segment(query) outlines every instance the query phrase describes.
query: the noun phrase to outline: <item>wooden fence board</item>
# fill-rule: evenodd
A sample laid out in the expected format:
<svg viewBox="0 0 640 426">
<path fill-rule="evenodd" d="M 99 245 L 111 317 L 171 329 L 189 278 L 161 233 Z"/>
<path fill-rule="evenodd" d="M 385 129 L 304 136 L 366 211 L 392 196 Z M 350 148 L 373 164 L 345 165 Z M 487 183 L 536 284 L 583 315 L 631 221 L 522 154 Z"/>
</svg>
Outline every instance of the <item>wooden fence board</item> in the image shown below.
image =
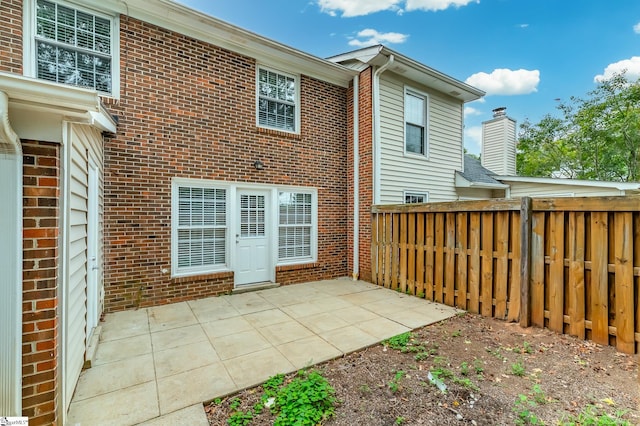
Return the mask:
<svg viewBox="0 0 640 426">
<path fill-rule="evenodd" d="M 591 215 L 591 249 L 592 256 L 591 263 L 591 306 L 592 340 L 597 343 L 605 345 L 609 344 L 608 321 L 608 272 L 607 268 L 608 250 L 608 216 L 606 212 L 593 212 Z"/>
<path fill-rule="evenodd" d="M 399 228 L 400 214 L 392 214 L 392 242 L 391 247 L 392 251 L 391 260 L 391 289 L 398 289 L 399 260 L 399 253 L 400 235 Z"/>
<path fill-rule="evenodd" d="M 420 295 L 424 298 L 425 278 L 424 276 L 425 272 L 425 261 L 424 244 L 425 234 L 424 236 L 425 228 L 425 214 L 421 213 L 417 213 L 416 234 L 416 243 L 417 247 L 416 254 L 416 295 Z"/>
<path fill-rule="evenodd" d="M 435 301 L 441 303 L 444 301 L 443 294 L 444 264 L 444 231 L 445 222 L 444 213 L 436 213 L 435 220 L 435 261 L 434 268 L 435 274 L 434 281 Z"/>
<path fill-rule="evenodd" d="M 384 272 L 386 267 L 384 262 L 385 260 L 385 234 L 386 230 L 385 225 L 385 214 L 377 214 L 377 231 L 378 239 L 379 243 L 377 249 L 377 259 L 378 263 L 377 270 L 378 270 L 377 277 L 377 284 L 383 286 L 384 286 Z"/>
<path fill-rule="evenodd" d="M 426 253 L 425 260 L 425 297 L 429 300 L 434 300 L 434 243 L 434 214 L 426 214 L 425 249 Z"/>
<path fill-rule="evenodd" d="M 378 227 L 379 215 L 375 214 L 372 221 L 371 236 L 372 241 L 371 243 L 372 263 L 371 261 L 372 269 L 372 282 L 375 284 L 379 284 L 378 278 L 379 264 L 377 255 L 380 244 L 378 237 Z M 355 267 L 353 270 L 355 271 Z"/>
<path fill-rule="evenodd" d="M 568 256 L 570 261 L 569 272 L 569 281 L 570 289 L 568 294 L 569 302 L 569 333 L 574 336 L 584 339 L 586 330 L 585 325 L 585 284 L 584 280 L 585 238 L 585 217 L 584 212 L 570 212 L 568 226 L 568 239 L 569 243 L 568 252 Z"/>
<path fill-rule="evenodd" d="M 415 243 L 416 235 L 415 228 L 416 230 L 416 214 L 411 212 L 408 216 L 407 248 L 407 283 L 407 287 L 412 295 L 416 295 L 416 282 L 415 278 L 416 274 L 416 247 Z"/>
<path fill-rule="evenodd" d="M 544 212 L 534 212 L 532 216 L 531 251 L 531 272 L 530 303 L 531 323 L 536 326 L 544 328 L 544 285 L 545 281 L 544 260 L 544 243 L 545 221 L 545 216 Z"/>
<path fill-rule="evenodd" d="M 456 217 L 455 213 L 446 213 L 445 250 L 445 272 L 443 280 L 444 293 L 444 303 L 450 306 L 455 306 L 455 246 L 456 224 Z"/>
<path fill-rule="evenodd" d="M 633 275 L 633 253 L 632 251 L 633 243 L 630 238 L 632 234 L 632 214 L 628 212 L 616 213 L 615 228 L 615 315 L 616 337 L 616 346 L 619 351 L 632 354 L 635 353 L 634 320 L 635 313 L 634 308 Z"/>
<path fill-rule="evenodd" d="M 510 243 L 512 256 L 509 275 L 508 290 L 508 311 L 507 320 L 511 322 L 519 321 L 521 309 L 521 260 L 520 237 L 520 216 L 515 214 L 511 214 L 511 236 Z"/>
<path fill-rule="evenodd" d="M 469 244 L 471 252 L 469 258 L 469 281 L 468 285 L 469 293 L 469 299 L 468 308 L 471 313 L 479 313 L 479 300 L 480 278 L 480 213 L 476 212 L 470 212 L 469 237 Z"/>
<path fill-rule="evenodd" d="M 549 217 L 550 221 L 550 233 L 549 238 L 551 242 L 550 253 L 549 282 L 549 309 L 550 313 L 549 322 L 549 328 L 555 332 L 562 333 L 564 328 L 564 322 L 563 318 L 564 310 L 564 218 L 564 212 L 551 212 Z"/>
<path fill-rule="evenodd" d="M 391 276 L 392 254 L 392 214 L 387 213 L 385 216 L 385 252 L 384 259 L 385 257 L 384 280 L 384 286 L 389 289 L 391 285 Z"/>
<path fill-rule="evenodd" d="M 481 247 L 481 281 L 480 288 L 481 310 L 481 314 L 485 316 L 492 316 L 493 310 L 493 243 L 494 239 L 493 224 L 494 214 L 490 212 L 482 212 Z"/>
<path fill-rule="evenodd" d="M 468 278 L 467 273 L 467 222 L 468 214 L 465 212 L 459 212 L 457 215 L 456 227 L 457 261 L 457 273 L 456 277 L 457 291 L 456 306 L 460 309 L 467 309 L 467 282 Z"/>
<path fill-rule="evenodd" d="M 400 224 L 399 261 L 399 287 L 402 292 L 406 294 L 407 286 L 407 259 L 408 249 L 407 244 L 408 238 L 408 234 L 407 230 L 408 226 L 408 214 L 401 214 L 399 220 Z"/>
<path fill-rule="evenodd" d="M 495 275 L 495 289 L 494 293 L 495 303 L 495 309 L 494 316 L 501 319 L 505 319 L 507 308 L 507 290 L 508 268 L 508 254 L 509 232 L 509 212 L 496 212 L 496 235 L 497 239 L 496 246 L 497 257 Z"/>
</svg>

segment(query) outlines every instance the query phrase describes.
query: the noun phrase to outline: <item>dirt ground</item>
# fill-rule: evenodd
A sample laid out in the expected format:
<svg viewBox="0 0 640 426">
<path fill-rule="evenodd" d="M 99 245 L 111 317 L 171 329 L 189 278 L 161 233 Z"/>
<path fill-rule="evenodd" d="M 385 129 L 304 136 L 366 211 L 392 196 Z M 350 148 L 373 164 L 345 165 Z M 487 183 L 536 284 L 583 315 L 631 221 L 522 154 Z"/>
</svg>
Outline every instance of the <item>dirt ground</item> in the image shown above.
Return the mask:
<svg viewBox="0 0 640 426">
<path fill-rule="evenodd" d="M 405 351 L 380 344 L 315 367 L 335 389 L 338 404 L 333 417 L 322 424 L 329 425 L 493 425 L 538 424 L 555 425 L 572 420 L 583 412 L 582 424 L 619 424 L 615 423 L 588 423 L 604 413 L 634 425 L 640 424 L 640 402 L 637 357 L 617 353 L 615 349 L 536 328 L 522 329 L 519 325 L 470 314 L 465 314 L 412 332 L 410 339 L 397 345 Z M 239 410 L 251 410 L 260 399 L 262 388 L 246 390 L 205 406 L 211 425 L 227 425 L 229 416 Z M 256 425 L 272 425 L 275 417 L 266 409 L 245 424 Z"/>
</svg>

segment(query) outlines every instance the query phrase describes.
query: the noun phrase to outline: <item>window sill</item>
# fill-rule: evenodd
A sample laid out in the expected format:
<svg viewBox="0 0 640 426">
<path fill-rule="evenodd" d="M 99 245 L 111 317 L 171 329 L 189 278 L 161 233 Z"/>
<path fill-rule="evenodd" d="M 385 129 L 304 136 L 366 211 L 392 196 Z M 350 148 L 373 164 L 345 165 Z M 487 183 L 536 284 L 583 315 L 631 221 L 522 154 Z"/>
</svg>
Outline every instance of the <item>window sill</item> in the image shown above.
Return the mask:
<svg viewBox="0 0 640 426">
<path fill-rule="evenodd" d="M 200 273 L 193 275 L 172 277 L 171 282 L 175 284 L 185 283 L 198 281 L 220 279 L 232 277 L 234 275 L 233 271 L 221 271 L 219 272 L 204 273 Z"/>
<path fill-rule="evenodd" d="M 291 264 L 280 265 L 276 267 L 276 272 L 280 272 L 297 270 L 308 269 L 316 268 L 320 266 L 320 264 L 316 262 L 309 262 L 311 263 Z"/>
<path fill-rule="evenodd" d="M 298 140 L 302 139 L 301 133 L 293 133 L 280 130 L 262 127 L 257 126 L 257 133 L 264 134 L 286 138 Z"/>
</svg>

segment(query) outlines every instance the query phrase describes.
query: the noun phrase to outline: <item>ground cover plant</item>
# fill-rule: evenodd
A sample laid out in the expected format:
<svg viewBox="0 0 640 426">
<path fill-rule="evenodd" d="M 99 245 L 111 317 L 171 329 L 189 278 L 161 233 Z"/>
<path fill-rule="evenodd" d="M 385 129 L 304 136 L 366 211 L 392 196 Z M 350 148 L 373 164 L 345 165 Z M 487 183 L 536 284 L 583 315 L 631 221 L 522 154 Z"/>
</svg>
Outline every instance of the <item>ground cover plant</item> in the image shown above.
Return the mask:
<svg viewBox="0 0 640 426">
<path fill-rule="evenodd" d="M 640 425 L 637 357 L 617 353 L 615 349 L 536 328 L 522 329 L 519 325 L 465 313 L 437 324 L 391 338 L 380 344 L 291 375 L 274 377 L 263 385 L 204 405 L 211 425 L 385 425 L 559 425 L 563 426 L 608 425 Z M 297 407 L 297 400 L 310 403 L 314 408 Z M 282 418 L 284 408 L 292 410 Z"/>
</svg>

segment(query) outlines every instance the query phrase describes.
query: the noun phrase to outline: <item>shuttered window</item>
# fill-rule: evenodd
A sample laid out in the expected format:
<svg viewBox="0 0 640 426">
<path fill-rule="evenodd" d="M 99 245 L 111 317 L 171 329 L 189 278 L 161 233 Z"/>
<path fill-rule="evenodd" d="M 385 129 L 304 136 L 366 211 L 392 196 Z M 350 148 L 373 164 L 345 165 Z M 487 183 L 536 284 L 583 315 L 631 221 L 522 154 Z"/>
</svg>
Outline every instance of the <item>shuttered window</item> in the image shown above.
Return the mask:
<svg viewBox="0 0 640 426">
<path fill-rule="evenodd" d="M 216 270 L 225 267 L 227 262 L 226 244 L 227 240 L 227 193 L 226 189 L 208 187 L 188 186 L 178 186 L 177 191 L 177 242 L 177 248 L 174 252 L 175 271 L 179 273 Z"/>
<path fill-rule="evenodd" d="M 36 0 L 35 54 L 36 58 L 36 77 L 45 80 L 93 89 L 110 95 L 113 91 L 113 54 L 112 49 L 113 37 L 113 19 L 96 15 L 51 1 Z"/>
<path fill-rule="evenodd" d="M 312 194 L 306 193 L 279 192 L 279 227 L 278 260 L 286 260 L 306 258 L 311 258 L 312 254 L 312 228 L 313 224 L 312 201 Z"/>
</svg>

